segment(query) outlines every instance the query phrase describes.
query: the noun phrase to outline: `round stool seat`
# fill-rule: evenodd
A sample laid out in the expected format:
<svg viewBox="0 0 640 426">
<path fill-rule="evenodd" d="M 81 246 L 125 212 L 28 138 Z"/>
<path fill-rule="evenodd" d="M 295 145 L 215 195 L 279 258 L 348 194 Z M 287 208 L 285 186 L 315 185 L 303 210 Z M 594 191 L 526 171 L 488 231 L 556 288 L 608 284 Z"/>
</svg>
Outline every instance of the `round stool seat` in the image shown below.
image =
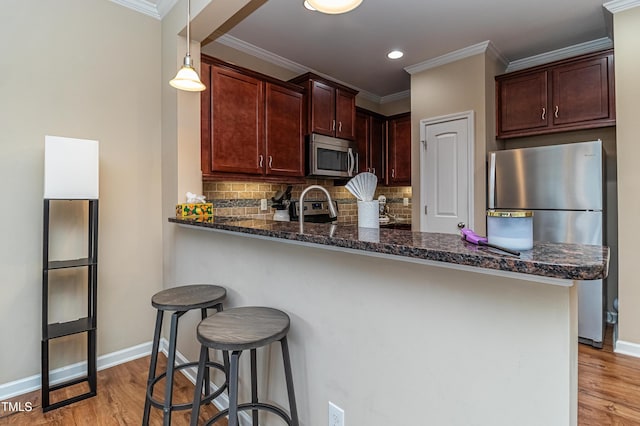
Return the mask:
<svg viewBox="0 0 640 426">
<path fill-rule="evenodd" d="M 287 314 L 277 309 L 265 307 L 241 307 L 230 309 L 220 312 L 201 321 L 197 328 L 198 339 L 201 344 L 210 348 L 233 351 L 239 351 L 261 347 L 284 338 L 290 327 L 290 319 Z"/>
<path fill-rule="evenodd" d="M 159 310 L 168 311 L 185 311 L 195 309 L 207 308 L 220 302 L 226 298 L 226 288 L 215 285 L 185 285 L 171 288 L 161 291 L 152 296 L 152 306 Z"/>
</svg>

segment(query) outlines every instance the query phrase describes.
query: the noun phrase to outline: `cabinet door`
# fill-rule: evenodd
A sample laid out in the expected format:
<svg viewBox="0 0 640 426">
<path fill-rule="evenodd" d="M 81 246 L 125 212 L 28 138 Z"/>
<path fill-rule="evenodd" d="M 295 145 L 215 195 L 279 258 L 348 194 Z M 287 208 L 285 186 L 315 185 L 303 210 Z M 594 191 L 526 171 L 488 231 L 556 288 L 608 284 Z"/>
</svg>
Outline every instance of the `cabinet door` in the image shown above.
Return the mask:
<svg viewBox="0 0 640 426">
<path fill-rule="evenodd" d="M 547 103 L 547 71 L 542 71 L 511 78 L 505 78 L 498 81 L 497 89 L 498 95 L 498 136 L 510 132 L 546 127 L 549 123 L 549 113 Z"/>
<path fill-rule="evenodd" d="M 266 82 L 266 133 L 265 138 L 266 156 L 266 163 L 265 174 L 270 175 L 304 176 L 303 123 L 303 94 L 298 92 Z"/>
<path fill-rule="evenodd" d="M 385 176 L 384 172 L 385 148 L 385 138 L 386 120 L 377 116 L 372 116 L 371 120 L 370 143 L 370 162 L 371 172 L 375 174 L 378 178 L 378 181 L 383 181 Z"/>
<path fill-rule="evenodd" d="M 370 115 L 362 111 L 357 111 L 356 118 L 355 133 L 358 151 L 358 173 L 370 171 L 370 156 L 369 152 L 370 130 Z"/>
<path fill-rule="evenodd" d="M 335 136 L 344 139 L 355 140 L 355 117 L 356 113 L 355 98 L 354 94 L 336 88 L 335 94 L 336 98 L 335 117 Z"/>
<path fill-rule="evenodd" d="M 608 57 L 603 57 L 578 62 L 578 63 L 555 67 L 552 71 L 553 105 L 553 125 L 561 125 L 610 118 L 609 94 Z"/>
<path fill-rule="evenodd" d="M 312 133 L 317 133 L 329 136 L 335 136 L 335 89 L 332 87 L 317 81 L 312 81 L 311 88 L 311 119 L 310 128 Z"/>
<path fill-rule="evenodd" d="M 245 173 L 250 174 L 262 174 L 265 160 L 263 151 L 264 129 L 264 98 L 262 81 L 235 71 L 213 66 L 211 71 L 212 91 L 212 139 L 211 143 L 212 171 Z"/>
<path fill-rule="evenodd" d="M 389 185 L 411 185 L 411 117 L 408 115 L 389 120 L 388 125 L 388 141 L 389 161 L 387 169 L 387 181 Z"/>
</svg>

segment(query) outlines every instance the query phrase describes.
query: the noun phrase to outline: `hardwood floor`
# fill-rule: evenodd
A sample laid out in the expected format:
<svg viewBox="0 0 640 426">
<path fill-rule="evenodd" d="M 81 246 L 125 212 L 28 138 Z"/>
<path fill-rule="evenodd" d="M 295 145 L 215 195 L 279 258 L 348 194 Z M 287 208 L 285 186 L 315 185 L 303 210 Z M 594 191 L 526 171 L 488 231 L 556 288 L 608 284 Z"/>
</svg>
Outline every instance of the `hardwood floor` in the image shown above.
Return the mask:
<svg viewBox="0 0 640 426">
<path fill-rule="evenodd" d="M 579 345 L 578 379 L 579 383 L 578 404 L 578 425 L 583 426 L 625 426 L 640 425 L 640 359 L 613 353 L 612 342 L 612 329 L 608 327 L 604 347 L 600 350 L 584 345 Z"/>
<path fill-rule="evenodd" d="M 43 414 L 40 405 L 40 392 L 36 391 L 16 398 L 12 398 L 10 402 L 30 402 L 34 409 L 30 412 L 8 412 L 0 404 L 0 425 L 57 425 L 61 426 L 128 425 L 141 425 L 144 402 L 144 391 L 149 361 L 149 356 L 98 372 L 98 396 Z M 640 359 L 613 353 L 611 330 L 607 330 L 605 347 L 601 350 L 579 344 L 579 365 L 578 426 L 640 426 Z M 186 401 L 192 398 L 193 386 L 183 375 L 176 374 L 175 401 Z M 189 411 L 180 411 L 173 414 L 172 425 L 187 425 L 189 421 Z M 162 425 L 161 411 L 152 408 L 151 425 Z M 208 404 L 201 413 L 201 422 L 213 415 L 215 408 Z M 164 358 L 162 357 L 160 368 L 164 368 Z M 226 421 L 221 421 L 220 425 L 226 426 Z"/>
<path fill-rule="evenodd" d="M 148 356 L 98 372 L 98 396 L 45 413 L 42 412 L 40 390 L 11 399 L 11 403 L 22 402 L 24 408 L 26 403 L 30 402 L 33 408 L 30 412 L 25 411 L 7 412 L 0 404 L 0 425 L 21 425 L 90 426 L 141 425 L 145 398 L 145 390 L 150 358 Z M 181 374 L 175 374 L 174 387 L 174 401 L 179 403 L 193 400 L 193 384 Z M 178 426 L 190 424 L 190 410 L 172 412 L 172 425 Z M 67 396 L 58 392 L 66 392 L 73 395 L 88 391 L 86 387 L 82 389 L 64 389 L 52 394 L 52 403 Z M 215 407 L 208 403 L 200 412 L 200 424 L 215 414 Z M 160 409 L 152 408 L 149 425 L 162 425 L 162 413 Z M 166 357 L 160 356 L 158 370 L 164 371 L 166 364 Z M 156 394 L 164 389 L 164 380 L 160 380 L 156 388 Z M 227 421 L 223 420 L 215 425 L 227 426 Z"/>
</svg>

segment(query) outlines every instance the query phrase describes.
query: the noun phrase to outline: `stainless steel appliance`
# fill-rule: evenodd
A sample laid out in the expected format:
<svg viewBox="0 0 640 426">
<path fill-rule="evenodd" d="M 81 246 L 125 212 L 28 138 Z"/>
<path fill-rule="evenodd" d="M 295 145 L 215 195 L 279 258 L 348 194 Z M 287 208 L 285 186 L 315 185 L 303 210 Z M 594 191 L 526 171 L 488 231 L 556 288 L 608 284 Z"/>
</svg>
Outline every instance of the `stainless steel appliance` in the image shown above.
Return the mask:
<svg viewBox="0 0 640 426">
<path fill-rule="evenodd" d="M 336 219 L 331 217 L 327 201 L 304 201 L 304 222 L 317 223 L 329 223 L 334 221 Z M 289 208 L 290 221 L 299 221 L 299 201 L 291 201 Z M 332 202 L 337 212 L 337 202 L 332 201 Z"/>
<path fill-rule="evenodd" d="M 488 195 L 490 209 L 534 210 L 533 223 L 533 241 L 543 241 L 602 245 L 604 240 L 604 188 L 603 184 L 604 170 L 602 141 L 596 141 L 489 152 Z M 579 341 L 602 348 L 605 322 L 606 283 L 601 280 L 578 282 L 578 301 Z"/>
<path fill-rule="evenodd" d="M 342 139 L 316 134 L 312 134 L 307 136 L 307 175 L 312 176 L 316 176 L 337 178 L 352 177 L 357 172 L 358 166 L 358 161 L 357 146 L 354 142 Z"/>
</svg>

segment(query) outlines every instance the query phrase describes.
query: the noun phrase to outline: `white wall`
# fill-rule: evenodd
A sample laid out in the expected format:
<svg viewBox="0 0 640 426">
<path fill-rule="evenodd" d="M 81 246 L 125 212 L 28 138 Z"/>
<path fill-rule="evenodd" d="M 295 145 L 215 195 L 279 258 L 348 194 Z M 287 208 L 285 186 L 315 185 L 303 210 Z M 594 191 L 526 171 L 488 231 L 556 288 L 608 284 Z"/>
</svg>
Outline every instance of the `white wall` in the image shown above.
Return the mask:
<svg viewBox="0 0 640 426">
<path fill-rule="evenodd" d="M 5 0 L 0 5 L 0 76 L 0 195 L 3 201 L 0 211 L 0 293 L 0 332 L 3 344 L 0 354 L 0 384 L 40 373 L 43 172 L 44 138 L 46 134 L 100 140 L 100 213 L 98 299 L 98 356 L 150 340 L 154 317 L 149 301 L 150 295 L 161 288 L 160 141 L 160 22 L 106 0 L 63 0 L 59 1 Z M 54 289 L 52 320 L 77 318 L 76 301 L 82 303 L 81 280 L 69 273 L 76 284 L 60 284 Z M 71 230 L 81 219 L 82 210 L 63 205 L 54 214 L 53 226 L 70 231 L 54 243 L 58 254 L 69 254 L 79 247 Z M 52 355 L 52 368 L 83 359 L 81 339 L 69 338 Z"/>
<path fill-rule="evenodd" d="M 301 426 L 326 425 L 328 400 L 345 409 L 345 424 L 373 426 L 406 425 L 519 425 L 544 426 L 576 424 L 577 317 L 576 305 L 571 303 L 569 288 L 341 252 L 176 226 L 177 273 L 195 283 L 211 279 L 229 289 L 225 307 L 254 305 L 270 306 L 286 311 L 292 319 L 289 341 Z M 269 399 L 288 409 L 280 354 L 277 347 L 259 352 L 260 392 L 266 391 Z M 194 334 L 199 315 L 194 311 L 183 316 L 180 350 L 192 360 L 198 357 Z M 261 420 L 261 425 L 269 426 L 283 423 Z M 246 353 L 240 371 L 247 374 Z"/>
<path fill-rule="evenodd" d="M 616 75 L 617 142 L 618 200 L 619 274 L 619 339 L 625 343 L 624 349 L 632 351 L 636 356 L 640 355 L 640 289 L 636 265 L 640 251 L 638 244 L 640 229 L 637 225 L 640 208 L 640 169 L 636 161 L 640 154 L 639 136 L 640 132 L 639 108 L 638 104 L 640 97 L 640 55 L 640 6 L 629 10 L 614 14 L 614 39 Z"/>
</svg>

